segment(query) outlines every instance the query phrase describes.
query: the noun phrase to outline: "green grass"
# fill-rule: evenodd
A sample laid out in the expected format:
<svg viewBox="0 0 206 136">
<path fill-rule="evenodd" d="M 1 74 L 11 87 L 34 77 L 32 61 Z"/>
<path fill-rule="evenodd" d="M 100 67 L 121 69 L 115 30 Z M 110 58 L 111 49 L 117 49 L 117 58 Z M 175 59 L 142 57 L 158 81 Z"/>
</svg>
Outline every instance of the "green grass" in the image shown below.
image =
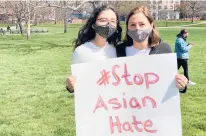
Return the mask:
<svg viewBox="0 0 206 136">
<path fill-rule="evenodd" d="M 202 24 L 191 25 L 190 27 L 206 27 L 206 23 Z"/>
<path fill-rule="evenodd" d="M 161 27 L 172 26 L 183 25 L 187 25 L 192 23 L 189 21 L 183 21 L 185 22 L 181 21 L 167 21 L 169 22 L 163 21 L 156 21 L 155 24 L 157 27 Z"/>
<path fill-rule="evenodd" d="M 202 20 L 194 21 L 194 23 L 191 23 L 191 21 L 184 21 L 178 20 L 180 21 L 176 20 L 172 21 L 168 20 L 169 21 L 155 21 L 155 25 L 158 27 L 164 27 L 169 26 L 167 27 L 176 26 L 195 24 L 197 24 L 199 25 L 194 25 L 196 27 L 205 27 L 206 25 L 206 24 L 198 24 L 199 23 L 206 22 L 206 21 Z M 56 24 L 56 25 L 54 24 L 42 24 L 37 26 L 38 27 L 48 27 L 48 25 L 50 26 L 49 27 L 53 28 L 57 28 L 58 25 L 58 29 L 59 28 L 61 27 L 62 29 L 64 24 Z M 68 26 L 67 24 L 68 28 L 78 28 L 82 26 L 82 24 L 68 24 Z M 124 22 L 120 22 L 122 23 L 120 24 L 124 26 L 125 24 Z M 191 26 L 192 27 L 193 25 Z"/>
<path fill-rule="evenodd" d="M 177 26 L 188 25 L 192 24 L 192 25 L 188 27 L 206 27 L 206 23 L 202 24 L 198 24 L 198 23 L 205 22 L 206 22 L 206 21 L 201 21 L 203 20 L 197 21 L 193 22 L 195 23 L 191 23 L 191 21 L 189 21 L 173 20 L 175 21 L 168 20 L 170 21 L 155 21 L 155 26 L 158 27 L 168 27 Z M 63 23 L 60 23 L 56 24 L 42 24 L 35 26 L 30 26 L 33 28 L 44 28 L 49 30 L 49 33 L 62 33 L 63 31 L 64 24 Z M 67 24 L 67 28 L 70 30 L 66 30 L 69 32 L 70 31 L 75 31 L 79 30 L 79 28 L 83 25 L 81 24 Z M 0 28 L 5 28 L 9 25 L 5 24 L 0 24 Z M 124 27 L 125 27 L 125 24 L 121 22 L 121 26 Z M 197 25 L 194 25 L 195 24 Z"/>
<path fill-rule="evenodd" d="M 50 32 L 54 32 L 54 34 L 48 34 L 32 35 L 32 40 L 29 41 L 25 40 L 25 36 L 16 35 L 4 36 L 0 36 L 0 117 L 0 136 L 75 136 L 74 107 L 74 98 L 65 89 L 65 79 L 70 73 L 70 69 L 72 50 L 73 49 L 71 45 L 72 39 L 75 38 L 78 32 L 79 28 L 72 27 L 68 27 L 68 34 L 62 34 L 63 28 L 53 26 L 49 26 Z M 205 66 L 206 62 L 205 38 L 206 30 L 205 28 L 200 29 L 196 28 L 188 28 L 190 36 L 187 40 L 196 43 L 196 46 L 192 48 L 190 53 L 189 70 L 191 79 L 197 82 L 197 86 L 189 87 L 187 93 L 181 96 L 182 121 L 183 127 L 183 136 L 206 136 L 206 70 Z M 180 29 L 159 29 L 162 39 L 168 43 L 173 47 L 176 35 Z M 43 25 L 40 27 L 48 27 Z"/>
<path fill-rule="evenodd" d="M 0 24 L 0 27 L 7 27 L 9 25 L 5 24 Z"/>
<path fill-rule="evenodd" d="M 158 27 L 166 27 L 177 26 L 188 25 L 192 24 L 191 28 L 192 27 L 194 26 L 197 27 L 202 27 L 206 26 L 205 23 L 203 26 L 203 24 L 201 25 L 197 24 L 205 21 L 196 21 L 193 23 L 190 22 L 192 21 L 155 21 L 155 25 Z M 193 25 L 196 24 L 198 25 Z"/>
</svg>

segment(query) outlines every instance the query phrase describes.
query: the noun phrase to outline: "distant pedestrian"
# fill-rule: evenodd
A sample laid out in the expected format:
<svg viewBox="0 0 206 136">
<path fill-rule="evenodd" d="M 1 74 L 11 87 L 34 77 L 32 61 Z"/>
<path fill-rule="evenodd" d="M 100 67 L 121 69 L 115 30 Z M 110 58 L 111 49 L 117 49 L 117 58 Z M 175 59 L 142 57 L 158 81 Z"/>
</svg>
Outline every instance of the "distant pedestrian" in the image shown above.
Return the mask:
<svg viewBox="0 0 206 136">
<path fill-rule="evenodd" d="M 186 29 L 182 29 L 177 36 L 177 38 L 175 44 L 175 48 L 174 52 L 178 55 L 177 56 L 178 69 L 182 66 L 183 68 L 185 77 L 188 79 L 188 85 L 196 85 L 196 83 L 191 81 L 189 78 L 188 65 L 189 54 L 189 50 L 191 49 L 194 44 L 190 43 L 187 43 L 186 41 L 189 33 L 188 32 Z"/>
</svg>

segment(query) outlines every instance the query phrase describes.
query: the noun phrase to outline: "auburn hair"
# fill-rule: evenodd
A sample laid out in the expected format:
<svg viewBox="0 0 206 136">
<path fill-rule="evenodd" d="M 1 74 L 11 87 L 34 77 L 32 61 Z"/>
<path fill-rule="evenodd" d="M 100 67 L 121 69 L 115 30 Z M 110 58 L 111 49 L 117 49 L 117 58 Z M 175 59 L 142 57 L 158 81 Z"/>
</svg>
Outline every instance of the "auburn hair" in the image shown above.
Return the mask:
<svg viewBox="0 0 206 136">
<path fill-rule="evenodd" d="M 140 6 L 142 7 L 137 7 L 131 10 L 126 19 L 126 36 L 124 42 L 128 43 L 127 44 L 127 46 L 132 46 L 133 44 L 133 39 L 127 34 L 128 28 L 128 23 L 131 16 L 135 14 L 140 13 L 140 12 L 143 13 L 148 20 L 150 24 L 153 24 L 153 28 L 151 34 L 149 35 L 148 42 L 149 46 L 154 46 L 159 45 L 160 41 L 160 38 L 159 33 L 155 28 L 154 21 L 152 16 L 150 12 L 147 8 L 148 7 Z"/>
</svg>

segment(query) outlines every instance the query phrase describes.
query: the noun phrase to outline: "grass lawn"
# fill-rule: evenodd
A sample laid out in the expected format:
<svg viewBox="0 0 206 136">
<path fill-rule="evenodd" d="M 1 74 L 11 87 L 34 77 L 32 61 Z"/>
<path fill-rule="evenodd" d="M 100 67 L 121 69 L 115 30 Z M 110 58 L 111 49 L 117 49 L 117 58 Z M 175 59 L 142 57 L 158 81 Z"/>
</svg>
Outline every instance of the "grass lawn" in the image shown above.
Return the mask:
<svg viewBox="0 0 206 136">
<path fill-rule="evenodd" d="M 32 40 L 28 41 L 25 40 L 25 36 L 16 35 L 4 36 L 0 36 L 0 117 L 0 136 L 75 136 L 74 107 L 74 99 L 72 95 L 68 94 L 65 90 L 65 79 L 70 73 L 70 68 L 72 49 L 71 42 L 76 36 L 79 29 L 78 27 L 68 27 L 68 33 L 66 34 L 61 33 L 64 29 L 50 25 L 49 30 L 52 34 L 48 34 L 32 35 Z M 206 70 L 205 66 L 206 62 L 206 52 L 205 48 L 206 44 L 205 40 L 206 34 L 206 28 L 189 28 L 189 36 L 188 41 L 196 42 L 196 46 L 192 48 L 190 55 L 189 68 L 190 78 L 195 81 L 198 85 L 188 88 L 188 93 L 181 95 L 182 122 L 183 126 L 183 136 L 206 136 Z M 168 43 L 173 47 L 176 35 L 180 29 L 167 29 L 159 28 L 162 39 Z"/>
<path fill-rule="evenodd" d="M 191 25 L 191 27 L 195 26 L 196 27 L 205 27 L 206 25 L 206 24 L 200 24 L 202 25 L 198 24 L 206 21 L 199 20 L 201 21 L 194 21 L 194 23 L 191 23 L 191 21 L 156 21 L 155 24 L 157 27 L 165 27 L 178 26 L 187 25 Z M 198 25 L 195 25 L 196 24 Z"/>
</svg>

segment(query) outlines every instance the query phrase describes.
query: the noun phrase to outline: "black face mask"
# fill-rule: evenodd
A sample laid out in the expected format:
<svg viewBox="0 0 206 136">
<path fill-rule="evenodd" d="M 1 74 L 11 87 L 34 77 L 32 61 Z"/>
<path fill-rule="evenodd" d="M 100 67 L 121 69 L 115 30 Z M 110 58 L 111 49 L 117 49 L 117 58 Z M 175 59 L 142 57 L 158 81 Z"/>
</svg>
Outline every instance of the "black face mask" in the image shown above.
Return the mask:
<svg viewBox="0 0 206 136">
<path fill-rule="evenodd" d="M 117 29 L 117 28 L 109 24 L 107 25 L 99 26 L 95 24 L 91 27 L 95 30 L 95 32 L 101 36 L 102 37 L 106 39 L 113 35 Z"/>
</svg>

